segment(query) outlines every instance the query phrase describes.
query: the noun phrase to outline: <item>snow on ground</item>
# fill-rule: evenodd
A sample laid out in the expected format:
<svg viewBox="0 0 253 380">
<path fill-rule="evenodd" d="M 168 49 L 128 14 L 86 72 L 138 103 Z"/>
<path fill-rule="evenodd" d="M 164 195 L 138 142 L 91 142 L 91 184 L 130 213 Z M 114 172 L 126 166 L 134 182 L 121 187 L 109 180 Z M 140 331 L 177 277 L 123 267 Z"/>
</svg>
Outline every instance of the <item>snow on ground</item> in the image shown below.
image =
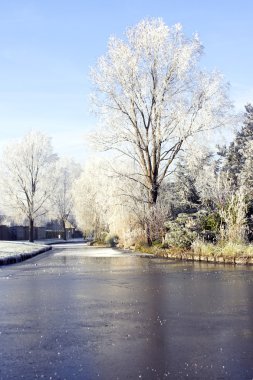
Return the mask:
<svg viewBox="0 0 253 380">
<path fill-rule="evenodd" d="M 1 241 L 0 244 L 0 258 L 3 258 L 11 256 L 16 256 L 17 254 L 28 253 L 32 253 L 45 247 L 44 245 L 40 244 L 24 242 L 17 242 Z"/>
<path fill-rule="evenodd" d="M 130 256 L 131 254 L 130 252 L 126 253 L 119 250 L 114 249 L 107 247 L 89 246 L 87 243 L 83 242 L 85 243 L 73 244 L 58 244 L 55 249 L 60 249 L 60 251 L 55 255 L 61 255 L 63 250 L 66 250 L 69 256 L 73 254 L 76 258 L 77 256 L 86 257 L 115 257 Z"/>
<path fill-rule="evenodd" d="M 31 243 L 26 241 L 0 241 L 0 265 L 13 264 L 30 258 L 38 254 L 52 249 L 51 244 L 65 243 L 66 245 L 66 241 L 59 239 L 50 239 L 37 241 L 35 243 Z M 83 243 L 83 239 L 71 239 L 67 241 L 74 243 L 82 241 Z"/>
<path fill-rule="evenodd" d="M 47 244 L 45 245 L 52 244 L 60 244 L 73 243 L 84 242 L 84 239 L 82 238 L 72 238 L 74 239 L 69 239 L 65 241 L 66 240 L 60 239 L 52 239 L 36 240 L 37 245 L 38 244 Z"/>
<path fill-rule="evenodd" d="M 1 241 L 0 244 L 0 265 L 4 265 L 16 263 L 22 261 L 23 261 L 36 255 L 51 249 L 52 247 L 48 245 L 34 243 L 24 242 L 19 242 Z"/>
</svg>

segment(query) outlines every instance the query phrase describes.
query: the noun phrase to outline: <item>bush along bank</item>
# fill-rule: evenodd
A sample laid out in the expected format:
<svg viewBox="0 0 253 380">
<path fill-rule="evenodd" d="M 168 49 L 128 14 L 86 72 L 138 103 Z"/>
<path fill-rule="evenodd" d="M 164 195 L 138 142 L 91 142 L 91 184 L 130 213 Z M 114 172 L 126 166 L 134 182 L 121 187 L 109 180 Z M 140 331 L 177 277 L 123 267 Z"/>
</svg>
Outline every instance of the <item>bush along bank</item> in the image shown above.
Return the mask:
<svg viewBox="0 0 253 380">
<path fill-rule="evenodd" d="M 163 244 L 157 244 L 153 247 L 148 248 L 148 251 L 158 257 L 163 257 L 171 259 L 231 264 L 253 264 L 253 245 L 248 242 L 247 235 L 246 213 L 245 200 L 243 196 L 233 199 L 232 206 L 223 210 L 222 218 L 217 214 L 211 216 L 203 212 L 198 212 L 190 214 L 180 213 L 176 219 L 166 222 L 167 232 L 163 240 Z"/>
<path fill-rule="evenodd" d="M 152 254 L 156 257 L 177 260 L 193 261 L 213 263 L 232 264 L 253 265 L 253 245 L 247 244 L 235 244 L 229 243 L 217 245 L 210 243 L 205 243 L 201 241 L 195 241 L 190 248 L 170 247 L 172 248 L 163 248 L 162 245 L 158 246 L 157 245 L 149 247 L 147 246 L 136 247 L 136 251 L 143 253 L 147 253 Z"/>
</svg>

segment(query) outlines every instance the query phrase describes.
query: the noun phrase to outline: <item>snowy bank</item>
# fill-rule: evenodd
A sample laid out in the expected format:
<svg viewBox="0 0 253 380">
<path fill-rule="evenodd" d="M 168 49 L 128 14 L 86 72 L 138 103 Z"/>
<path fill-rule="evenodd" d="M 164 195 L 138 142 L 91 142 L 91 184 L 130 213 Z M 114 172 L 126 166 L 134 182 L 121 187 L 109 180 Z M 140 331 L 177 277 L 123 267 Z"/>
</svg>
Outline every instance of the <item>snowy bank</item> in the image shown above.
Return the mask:
<svg viewBox="0 0 253 380">
<path fill-rule="evenodd" d="M 12 264 L 23 261 L 44 252 L 52 249 L 52 247 L 44 244 L 31 243 L 25 242 L 20 242 L 0 241 L 0 265 Z"/>
</svg>

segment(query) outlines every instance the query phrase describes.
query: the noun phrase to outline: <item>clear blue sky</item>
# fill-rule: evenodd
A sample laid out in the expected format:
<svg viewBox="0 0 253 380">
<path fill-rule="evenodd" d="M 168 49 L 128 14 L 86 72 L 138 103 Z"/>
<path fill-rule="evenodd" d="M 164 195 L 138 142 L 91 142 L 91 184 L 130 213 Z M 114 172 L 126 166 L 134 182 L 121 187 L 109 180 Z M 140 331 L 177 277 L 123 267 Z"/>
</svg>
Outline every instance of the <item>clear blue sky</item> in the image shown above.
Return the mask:
<svg viewBox="0 0 253 380">
<path fill-rule="evenodd" d="M 253 12 L 253 0 L 130 0 L 126 1 L 114 0 L 36 0 L 32 1 L 20 0 L 0 0 L 0 129 L 1 133 L 0 148 L 12 138 L 20 137 L 32 129 L 38 129 L 52 136 L 55 149 L 59 154 L 68 154 L 81 161 L 85 157 L 84 134 L 95 122 L 89 115 L 88 97 L 90 86 L 88 75 L 90 67 L 95 64 L 97 58 L 105 52 L 108 39 L 111 34 L 121 37 L 127 27 L 135 24 L 142 19 L 148 17 L 162 17 L 168 25 L 182 23 L 185 33 L 190 36 L 195 32 L 199 33 L 201 41 L 205 47 L 205 55 L 202 60 L 203 65 L 209 69 L 218 68 L 231 84 L 231 96 L 239 110 L 243 110 L 243 105 L 247 102 L 253 102 L 253 57 L 252 48 L 253 26 L 252 18 Z"/>
</svg>

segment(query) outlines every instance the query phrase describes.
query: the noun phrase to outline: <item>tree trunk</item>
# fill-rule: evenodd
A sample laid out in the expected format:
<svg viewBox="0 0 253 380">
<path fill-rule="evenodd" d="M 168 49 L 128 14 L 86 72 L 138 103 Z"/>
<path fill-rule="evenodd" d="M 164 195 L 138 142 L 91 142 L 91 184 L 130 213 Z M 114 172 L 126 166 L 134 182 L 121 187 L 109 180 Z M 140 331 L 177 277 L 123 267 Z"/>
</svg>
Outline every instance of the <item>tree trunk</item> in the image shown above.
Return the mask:
<svg viewBox="0 0 253 380">
<path fill-rule="evenodd" d="M 63 232 L 63 238 L 66 242 L 67 239 L 67 235 L 66 226 L 65 220 L 62 220 Z"/>
<path fill-rule="evenodd" d="M 152 226 L 153 224 L 151 219 L 152 217 L 152 213 L 149 211 L 151 210 L 153 206 L 155 206 L 157 201 L 158 195 L 158 187 L 156 184 L 152 184 L 152 187 L 149 192 L 148 214 L 149 212 L 146 222 L 146 226 L 145 231 L 146 229 L 146 235 L 147 243 L 150 247 L 152 244 Z"/>
<path fill-rule="evenodd" d="M 158 186 L 155 182 L 154 184 L 153 182 L 152 187 L 150 190 L 149 197 L 149 206 L 151 207 L 156 204 L 158 196 Z"/>
<path fill-rule="evenodd" d="M 147 221 L 146 228 L 146 237 L 148 246 L 151 246 L 152 244 L 151 234 L 150 227 L 150 223 L 151 222 Z"/>
<path fill-rule="evenodd" d="M 34 221 L 31 217 L 29 220 L 29 242 L 34 242 Z"/>
</svg>

